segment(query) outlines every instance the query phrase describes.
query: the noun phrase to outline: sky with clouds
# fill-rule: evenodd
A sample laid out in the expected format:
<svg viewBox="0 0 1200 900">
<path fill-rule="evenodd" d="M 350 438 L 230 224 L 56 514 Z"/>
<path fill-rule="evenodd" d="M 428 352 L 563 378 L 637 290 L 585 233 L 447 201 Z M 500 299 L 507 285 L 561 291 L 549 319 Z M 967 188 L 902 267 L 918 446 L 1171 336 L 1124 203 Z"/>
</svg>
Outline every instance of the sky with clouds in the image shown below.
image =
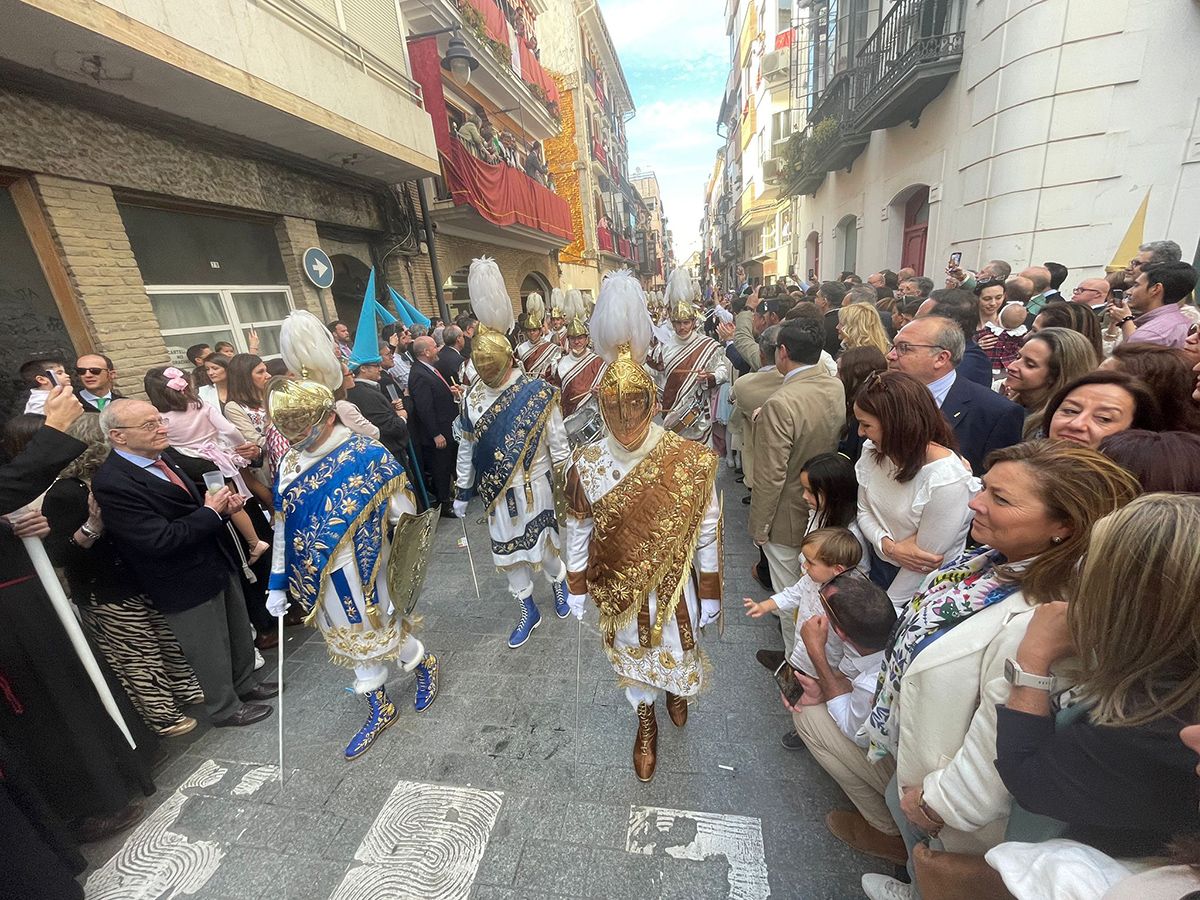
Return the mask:
<svg viewBox="0 0 1200 900">
<path fill-rule="evenodd" d="M 655 170 L 659 180 L 664 207 L 675 242 L 676 259 L 682 260 L 700 246 L 699 224 L 703 209 L 703 193 L 714 163 L 715 153 L 724 141 L 716 135 L 716 122 L 728 68 L 728 40 L 724 32 L 724 4 L 716 0 L 599 0 L 634 100 L 637 115 L 627 126 L 630 174 L 638 167 Z"/>
</svg>

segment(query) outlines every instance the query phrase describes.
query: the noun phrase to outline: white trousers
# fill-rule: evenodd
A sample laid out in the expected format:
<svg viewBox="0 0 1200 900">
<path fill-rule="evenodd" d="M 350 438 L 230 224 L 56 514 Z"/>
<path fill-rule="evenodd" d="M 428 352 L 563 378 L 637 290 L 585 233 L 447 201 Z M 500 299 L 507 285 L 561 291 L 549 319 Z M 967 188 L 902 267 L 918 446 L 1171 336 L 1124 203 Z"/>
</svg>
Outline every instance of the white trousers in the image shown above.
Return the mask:
<svg viewBox="0 0 1200 900">
<path fill-rule="evenodd" d="M 354 666 L 355 680 L 353 689 L 356 694 L 365 694 L 378 689 L 385 684 L 388 676 L 388 664 L 384 661 L 378 661 Z M 410 633 L 401 646 L 398 659 L 403 671 L 407 672 L 412 671 L 425 655 L 424 645 Z"/>
</svg>

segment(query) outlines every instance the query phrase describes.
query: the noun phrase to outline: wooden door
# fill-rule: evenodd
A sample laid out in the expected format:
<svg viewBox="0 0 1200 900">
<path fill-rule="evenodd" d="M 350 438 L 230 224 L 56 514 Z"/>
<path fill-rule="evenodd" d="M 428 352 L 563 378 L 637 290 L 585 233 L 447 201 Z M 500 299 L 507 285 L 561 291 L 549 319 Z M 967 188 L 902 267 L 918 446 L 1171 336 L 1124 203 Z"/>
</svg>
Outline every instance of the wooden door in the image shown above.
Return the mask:
<svg viewBox="0 0 1200 900">
<path fill-rule="evenodd" d="M 901 267 L 910 267 L 919 275 L 923 275 L 928 227 L 929 205 L 929 187 L 922 187 L 906 202 Z"/>
</svg>

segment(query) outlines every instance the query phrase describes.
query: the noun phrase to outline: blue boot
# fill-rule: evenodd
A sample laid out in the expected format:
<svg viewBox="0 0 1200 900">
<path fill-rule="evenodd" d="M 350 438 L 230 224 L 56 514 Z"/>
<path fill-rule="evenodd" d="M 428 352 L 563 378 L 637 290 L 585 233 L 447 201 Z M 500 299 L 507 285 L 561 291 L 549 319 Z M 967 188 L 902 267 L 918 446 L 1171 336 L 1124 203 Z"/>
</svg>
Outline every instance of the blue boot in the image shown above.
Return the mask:
<svg viewBox="0 0 1200 900">
<path fill-rule="evenodd" d="M 558 618 L 563 619 L 567 618 L 571 611 L 567 599 L 568 588 L 566 580 L 553 582 L 553 589 L 555 610 Z"/>
<path fill-rule="evenodd" d="M 541 619 L 540 612 L 531 597 L 521 597 L 522 612 L 520 621 L 511 633 L 508 643 L 509 648 L 515 649 L 523 645 L 528 639 L 533 629 L 539 626 Z"/>
<path fill-rule="evenodd" d="M 427 653 L 416 668 L 416 693 L 414 705 L 417 712 L 422 712 L 432 704 L 438 694 L 438 682 L 439 666 L 435 654 Z"/>
<path fill-rule="evenodd" d="M 370 710 L 367 721 L 345 749 L 345 756 L 347 760 L 355 759 L 367 751 L 381 733 L 398 719 L 398 713 L 393 702 L 389 698 L 383 686 L 366 694 Z"/>
</svg>

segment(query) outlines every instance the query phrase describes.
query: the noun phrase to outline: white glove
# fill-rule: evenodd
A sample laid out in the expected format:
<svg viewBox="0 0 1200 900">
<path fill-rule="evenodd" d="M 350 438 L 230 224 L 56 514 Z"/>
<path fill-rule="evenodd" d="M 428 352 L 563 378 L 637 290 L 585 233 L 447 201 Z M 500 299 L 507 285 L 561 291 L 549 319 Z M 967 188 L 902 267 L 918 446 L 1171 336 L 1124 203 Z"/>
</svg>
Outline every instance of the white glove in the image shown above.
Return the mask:
<svg viewBox="0 0 1200 900">
<path fill-rule="evenodd" d="M 267 597 L 266 608 L 271 615 L 275 617 L 281 617 L 287 612 L 289 605 L 287 598 L 287 592 L 284 590 L 269 590 Z"/>
<path fill-rule="evenodd" d="M 575 615 L 578 620 L 582 621 L 589 598 L 589 594 L 580 594 L 568 593 L 567 598 L 567 602 L 571 612 Z"/>
<path fill-rule="evenodd" d="M 453 503 L 453 512 L 456 517 L 461 518 L 465 518 L 468 502 L 465 500 L 455 500 Z"/>
<path fill-rule="evenodd" d="M 719 617 L 721 610 L 721 601 L 717 599 L 700 599 L 701 609 L 699 626 L 703 628 L 714 621 Z"/>
</svg>

